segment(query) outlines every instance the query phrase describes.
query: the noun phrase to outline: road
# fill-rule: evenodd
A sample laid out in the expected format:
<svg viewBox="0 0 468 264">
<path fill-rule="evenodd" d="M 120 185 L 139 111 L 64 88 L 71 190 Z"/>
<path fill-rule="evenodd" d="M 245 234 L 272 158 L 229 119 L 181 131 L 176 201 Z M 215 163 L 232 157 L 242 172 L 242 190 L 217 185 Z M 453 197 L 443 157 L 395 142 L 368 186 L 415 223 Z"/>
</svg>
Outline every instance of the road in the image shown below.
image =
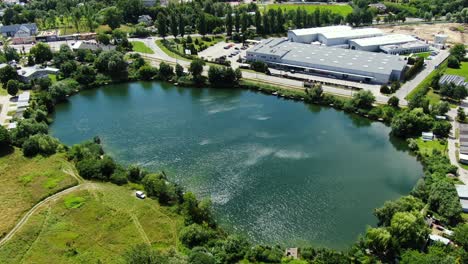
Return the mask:
<svg viewBox="0 0 468 264">
<path fill-rule="evenodd" d="M 418 74 L 411 80 L 407 81 L 394 95 L 400 99 L 400 103 L 404 103 L 404 105 L 408 105 L 405 97 L 423 81 L 430 73 L 434 70 L 449 56 L 449 52 L 446 50 L 440 50 L 439 54 L 431 60 L 425 60 L 426 67 Z"/>
<path fill-rule="evenodd" d="M 460 165 L 457 158 L 457 152 L 459 151 L 457 147 L 458 140 L 455 133 L 456 129 L 459 128 L 459 124 L 456 120 L 457 113 L 457 109 L 455 108 L 450 110 L 447 114 L 451 120 L 452 128 L 451 133 L 448 138 L 448 151 L 449 157 L 451 164 L 452 164 L 458 167 L 458 177 L 464 184 L 468 184 L 468 170 L 467 170 L 460 166 Z M 467 112 L 468 108 L 468 103 L 463 101 L 460 105 L 460 107 L 464 108 L 465 112 Z"/>
</svg>

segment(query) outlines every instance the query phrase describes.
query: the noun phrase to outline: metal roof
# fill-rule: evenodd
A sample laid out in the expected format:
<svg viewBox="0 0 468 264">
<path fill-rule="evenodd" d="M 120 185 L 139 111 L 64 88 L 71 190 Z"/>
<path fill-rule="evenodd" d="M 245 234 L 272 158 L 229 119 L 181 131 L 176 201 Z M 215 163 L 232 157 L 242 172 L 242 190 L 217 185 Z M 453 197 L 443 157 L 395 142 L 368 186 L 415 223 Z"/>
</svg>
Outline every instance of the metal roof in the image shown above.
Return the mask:
<svg viewBox="0 0 468 264">
<path fill-rule="evenodd" d="M 344 38 L 348 39 L 359 38 L 368 36 L 379 35 L 383 35 L 383 33 L 380 29 L 376 28 L 361 28 L 359 29 L 354 29 L 342 31 L 333 31 L 321 32 L 321 36 L 322 35 L 327 39 Z"/>
<path fill-rule="evenodd" d="M 409 35 L 401 34 L 391 34 L 387 35 L 379 36 L 377 37 L 363 38 L 351 40 L 351 42 L 352 42 L 362 47 L 367 46 L 379 46 L 395 44 L 403 43 L 408 42 L 412 42 L 417 41 L 417 39 Z"/>
<path fill-rule="evenodd" d="M 37 27 L 35 23 L 32 23 L 28 24 L 17 24 L 2 26 L 0 28 L 0 32 L 3 33 L 12 32 L 16 32 L 23 26 L 29 30 L 33 31 L 37 30 Z"/>
<path fill-rule="evenodd" d="M 329 32 L 335 32 L 340 31 L 340 32 L 352 30 L 352 28 L 353 27 L 340 25 L 341 26 L 331 26 L 323 27 L 307 28 L 291 30 L 290 29 L 289 33 L 293 33 L 297 36 L 313 35 L 314 34 Z"/>
<path fill-rule="evenodd" d="M 263 53 L 267 56 L 277 56 L 281 57 L 283 63 L 291 63 L 293 62 L 305 64 L 321 65 L 334 68 L 337 72 L 340 69 L 351 69 L 370 73 L 389 74 L 394 70 L 402 71 L 406 64 L 406 62 L 398 56 L 380 53 L 362 51 L 307 44 L 287 41 L 281 38 L 271 38 L 261 42 L 247 52 Z"/>
<path fill-rule="evenodd" d="M 457 193 L 460 199 L 468 199 L 468 185 L 455 185 Z"/>
<path fill-rule="evenodd" d="M 458 86 L 461 85 L 467 86 L 468 84 L 468 83 L 465 83 L 465 78 L 461 76 L 455 75 L 444 74 L 440 79 L 439 82 L 439 84 L 444 84 L 453 83 Z"/>
</svg>

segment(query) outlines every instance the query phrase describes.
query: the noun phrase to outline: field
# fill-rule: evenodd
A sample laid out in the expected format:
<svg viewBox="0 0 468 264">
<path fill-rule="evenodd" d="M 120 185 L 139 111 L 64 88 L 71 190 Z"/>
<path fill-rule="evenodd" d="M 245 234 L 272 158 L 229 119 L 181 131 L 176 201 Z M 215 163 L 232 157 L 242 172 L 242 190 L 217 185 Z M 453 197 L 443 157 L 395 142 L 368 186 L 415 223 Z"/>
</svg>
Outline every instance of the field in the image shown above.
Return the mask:
<svg viewBox="0 0 468 264">
<path fill-rule="evenodd" d="M 290 10 L 295 10 L 299 7 L 300 7 L 308 12 L 312 12 L 316 10 L 316 9 L 320 9 L 321 11 L 325 10 L 329 10 L 333 13 L 337 13 L 343 16 L 345 16 L 352 12 L 352 7 L 348 5 L 322 5 L 302 4 L 270 4 L 265 6 L 266 11 L 269 9 L 276 9 L 280 8 L 285 12 L 286 12 Z M 262 10 L 262 8 L 260 5 L 260 10 Z"/>
<path fill-rule="evenodd" d="M 23 228 L 9 241 L 0 250 L 0 263 L 122 263 L 122 254 L 131 246 L 146 243 L 163 250 L 178 247 L 178 238 L 177 234 L 183 223 L 182 217 L 173 212 L 171 207 L 162 207 L 155 201 L 150 199 L 140 200 L 135 197 L 133 191 L 125 187 L 121 187 L 108 183 L 87 183 L 87 190 L 81 190 L 67 195 L 44 207 L 30 218 Z"/>
<path fill-rule="evenodd" d="M 459 75 L 465 77 L 465 79 L 468 79 L 468 62 L 464 61 L 466 62 L 462 62 L 459 69 L 447 68 L 448 69 L 444 72 L 447 74 Z"/>
<path fill-rule="evenodd" d="M 136 52 L 144 53 L 149 54 L 154 54 L 154 51 L 145 44 L 144 42 L 140 41 L 133 41 L 131 42 L 132 46 L 132 50 Z"/>
<path fill-rule="evenodd" d="M 421 24 L 407 25 L 400 25 L 396 26 L 388 25 L 382 25 L 376 26 L 381 29 L 386 33 L 403 34 L 415 35 L 425 40 L 432 41 L 434 40 L 434 34 L 444 34 L 448 35 L 447 43 L 466 43 L 468 40 L 468 27 L 463 27 L 463 24 L 455 23 L 419 23 Z M 461 27 L 464 30 L 460 31 Z"/>
<path fill-rule="evenodd" d="M 435 150 L 439 150 L 442 153 L 446 153 L 447 151 L 447 146 L 446 142 L 444 143 L 440 143 L 442 142 L 438 140 L 428 141 L 423 141 L 422 138 L 418 138 L 416 141 L 420 152 L 422 153 L 420 154 L 425 154 L 432 155 L 432 152 L 435 148 Z"/>
<path fill-rule="evenodd" d="M 70 169 L 71 165 L 66 160 L 63 154 L 57 154 L 50 157 L 46 158 L 40 156 L 30 159 L 23 156 L 21 151 L 16 149 L 13 153 L 0 158 L 0 169 L 1 173 L 0 182 L 0 237 L 4 236 L 6 232 L 12 229 L 21 216 L 38 202 L 47 197 L 65 188 L 76 184 L 77 182 L 74 178 L 63 171 L 65 169 Z"/>
</svg>

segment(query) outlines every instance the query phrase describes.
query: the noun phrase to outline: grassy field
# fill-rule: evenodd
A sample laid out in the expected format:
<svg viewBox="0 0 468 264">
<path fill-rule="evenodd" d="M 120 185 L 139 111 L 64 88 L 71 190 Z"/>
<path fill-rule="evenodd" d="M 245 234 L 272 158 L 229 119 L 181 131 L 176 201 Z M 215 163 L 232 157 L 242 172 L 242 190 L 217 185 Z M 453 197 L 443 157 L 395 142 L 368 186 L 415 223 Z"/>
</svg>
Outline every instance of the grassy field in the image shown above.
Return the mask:
<svg viewBox="0 0 468 264">
<path fill-rule="evenodd" d="M 268 9 L 277 9 L 281 8 L 284 12 L 286 12 L 290 10 L 295 10 L 299 7 L 300 7 L 308 12 L 312 12 L 316 10 L 316 9 L 320 9 L 322 11 L 326 10 L 330 10 L 333 13 L 337 13 L 343 16 L 345 16 L 352 12 L 352 7 L 348 5 L 323 5 L 301 4 L 270 4 L 265 6 L 266 11 L 268 11 Z M 262 6 L 259 10 L 263 10 Z"/>
<path fill-rule="evenodd" d="M 58 200 L 49 206 L 45 206 L 31 218 L 25 226 L 8 242 L 0 250 L 0 263 L 122 263 L 121 255 L 131 246 L 146 243 L 151 244 L 154 248 L 165 249 L 178 247 L 178 232 L 183 225 L 182 217 L 172 212 L 170 207 L 161 207 L 156 201 L 149 199 L 141 200 L 136 198 L 133 191 L 125 187 L 121 187 L 108 183 L 94 183 L 88 190 L 77 191 Z"/>
<path fill-rule="evenodd" d="M 446 143 L 445 142 L 443 143 L 440 141 L 439 140 L 427 141 L 422 140 L 422 138 L 418 138 L 417 141 L 416 141 L 419 148 L 419 151 L 423 154 L 433 155 L 432 154 L 433 149 L 435 149 L 441 151 L 442 153 L 446 153 L 448 148 Z"/>
<path fill-rule="evenodd" d="M 0 182 L 0 237 L 3 237 L 7 231 L 9 231 L 23 214 L 41 200 L 65 188 L 77 184 L 76 180 L 71 176 L 63 172 L 63 169 L 70 168 L 71 165 L 65 159 L 63 154 L 57 154 L 47 158 L 39 156 L 31 159 L 25 158 L 20 150 L 15 150 L 11 154 L 0 157 L 0 169 L 1 173 Z"/>
<path fill-rule="evenodd" d="M 136 52 L 144 53 L 149 54 L 154 54 L 154 51 L 143 42 L 141 41 L 132 41 L 132 50 Z"/>
<path fill-rule="evenodd" d="M 468 62 L 461 62 L 460 68 L 459 69 L 447 68 L 445 72 L 447 74 L 459 75 L 465 77 L 465 79 L 468 79 Z"/>
<path fill-rule="evenodd" d="M 168 49 L 162 44 L 162 40 L 156 40 L 155 42 L 158 47 L 165 53 L 171 57 L 176 58 L 182 60 L 189 61 L 189 60 L 173 52 Z"/>
<path fill-rule="evenodd" d="M 420 52 L 422 53 L 418 53 L 412 54 L 417 57 L 421 57 L 425 59 L 427 59 L 431 54 L 431 52 Z"/>
</svg>

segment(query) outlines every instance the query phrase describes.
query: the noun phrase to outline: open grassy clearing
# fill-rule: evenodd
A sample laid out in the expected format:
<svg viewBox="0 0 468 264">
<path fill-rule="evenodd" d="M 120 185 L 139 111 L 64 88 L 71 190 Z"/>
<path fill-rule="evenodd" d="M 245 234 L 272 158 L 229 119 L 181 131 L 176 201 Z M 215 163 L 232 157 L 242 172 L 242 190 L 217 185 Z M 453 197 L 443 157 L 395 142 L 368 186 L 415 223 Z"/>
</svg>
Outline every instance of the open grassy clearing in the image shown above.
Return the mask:
<svg viewBox="0 0 468 264">
<path fill-rule="evenodd" d="M 181 216 L 171 211 L 174 207 L 161 207 L 156 201 L 149 199 L 141 200 L 136 198 L 133 191 L 126 187 L 122 187 L 109 183 L 92 183 L 89 189 L 75 192 L 59 199 L 49 206 L 45 206 L 33 216 L 17 234 L 0 249 L 0 263 L 98 263 L 122 263 L 121 256 L 130 246 L 149 242 L 154 248 L 165 249 L 178 247 L 178 232 L 183 225 L 183 220 Z"/>
<path fill-rule="evenodd" d="M 133 41 L 131 42 L 132 46 L 132 49 L 133 51 L 147 54 L 154 54 L 154 51 L 143 42 L 141 41 Z"/>
<path fill-rule="evenodd" d="M 57 154 L 47 158 L 40 156 L 31 159 L 24 157 L 20 150 L 15 149 L 13 153 L 0 157 L 0 170 L 1 174 L 0 181 L 0 237 L 3 237 L 8 231 L 12 229 L 21 216 L 38 202 L 47 197 L 61 190 L 73 185 L 77 184 L 77 180 L 62 170 L 71 168 L 71 164 L 67 162 L 63 154 Z"/>
<path fill-rule="evenodd" d="M 442 153 L 447 153 L 448 149 L 448 147 L 446 141 L 442 142 L 440 140 L 426 141 L 422 140 L 422 138 L 418 138 L 416 141 L 420 152 L 423 154 L 432 155 L 432 151 L 435 150 L 433 149 L 438 150 Z"/>
<path fill-rule="evenodd" d="M 165 53 L 169 56 L 175 58 L 182 60 L 189 61 L 189 59 L 187 59 L 173 52 L 168 49 L 162 44 L 162 40 L 156 40 L 155 42 L 158 47 Z"/>
<path fill-rule="evenodd" d="M 427 59 L 431 54 L 431 52 L 420 52 L 422 53 L 418 53 L 412 54 L 417 57 L 421 57 L 425 59 Z"/>
<path fill-rule="evenodd" d="M 316 10 L 316 9 L 320 9 L 320 11 L 329 10 L 333 13 L 337 13 L 343 16 L 345 16 L 352 12 L 352 7 L 348 5 L 323 5 L 303 4 L 269 4 L 264 6 L 267 12 L 270 9 L 277 9 L 281 8 L 284 11 L 294 10 L 295 11 L 299 7 L 308 12 L 312 12 Z M 264 10 L 262 6 L 260 6 L 260 10 Z"/>
<path fill-rule="evenodd" d="M 457 75 L 465 77 L 465 79 L 468 79 L 468 62 L 464 61 L 466 62 L 461 62 L 460 68 L 459 69 L 447 68 L 445 72 L 447 74 Z"/>
</svg>

